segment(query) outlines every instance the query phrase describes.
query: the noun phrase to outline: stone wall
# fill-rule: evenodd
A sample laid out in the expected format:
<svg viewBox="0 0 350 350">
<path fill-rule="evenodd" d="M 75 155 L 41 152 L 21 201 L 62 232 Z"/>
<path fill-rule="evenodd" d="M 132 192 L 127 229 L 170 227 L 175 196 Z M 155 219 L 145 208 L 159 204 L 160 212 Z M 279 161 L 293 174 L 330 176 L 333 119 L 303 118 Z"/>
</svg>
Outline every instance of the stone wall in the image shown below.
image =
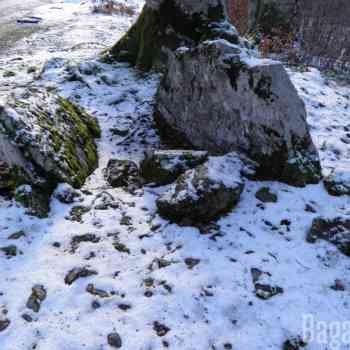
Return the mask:
<svg viewBox="0 0 350 350">
<path fill-rule="evenodd" d="M 261 18 L 265 6 L 273 4 L 285 18 L 286 22 L 291 24 L 299 44 L 301 56 L 305 62 L 323 68 L 334 68 L 340 70 L 350 70 L 350 0 L 237 0 L 227 0 L 230 18 L 242 34 L 257 27 Z"/>
</svg>

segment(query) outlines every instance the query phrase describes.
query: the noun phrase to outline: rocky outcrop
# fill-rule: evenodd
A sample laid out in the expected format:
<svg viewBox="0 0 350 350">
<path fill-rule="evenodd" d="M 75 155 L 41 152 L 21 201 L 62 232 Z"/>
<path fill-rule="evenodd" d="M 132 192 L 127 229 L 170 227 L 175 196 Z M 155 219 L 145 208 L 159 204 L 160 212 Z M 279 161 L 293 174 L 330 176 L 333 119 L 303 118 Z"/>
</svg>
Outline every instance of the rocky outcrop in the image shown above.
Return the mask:
<svg viewBox="0 0 350 350">
<path fill-rule="evenodd" d="M 306 120 L 305 108 L 282 65 L 276 62 L 254 58 L 239 37 L 235 28 L 228 24 L 227 20 L 224 0 L 209 0 L 205 1 L 193 0 L 180 1 L 148 0 L 139 19 L 129 32 L 110 52 L 111 57 L 128 61 L 144 69 L 155 67 L 162 63 L 165 73 L 158 91 L 155 107 L 155 119 L 162 134 L 178 148 L 190 145 L 192 149 L 206 150 L 213 154 L 223 154 L 234 151 L 243 153 L 258 164 L 257 178 L 280 180 L 293 185 L 302 186 L 311 183 L 317 183 L 320 179 L 320 166 L 317 152 L 312 142 Z"/>
<path fill-rule="evenodd" d="M 86 178 L 97 166 L 98 161 L 97 150 L 94 139 L 99 136 L 100 131 L 96 121 L 84 111 L 66 99 L 51 93 L 41 91 L 29 92 L 22 98 L 9 98 L 6 103 L 0 106 L 0 191 L 12 194 L 15 188 L 24 184 L 29 185 L 35 191 L 37 190 L 49 196 L 57 184 L 63 182 L 68 183 L 75 187 L 82 186 Z"/>
<path fill-rule="evenodd" d="M 239 199 L 244 187 L 244 182 L 241 176 L 241 172 L 243 168 L 243 164 L 236 154 L 231 154 L 221 157 L 211 157 L 208 162 L 184 173 L 177 180 L 168 190 L 159 197 L 156 203 L 161 216 L 175 222 L 182 224 L 192 224 L 209 222 L 232 209 Z"/>
<path fill-rule="evenodd" d="M 305 108 L 282 65 L 277 62 L 255 59 L 245 50 L 224 40 L 205 41 L 193 49 L 179 48 L 170 58 L 168 68 L 158 91 L 156 105 L 156 120 L 163 133 L 168 139 L 181 141 L 186 140 L 197 148 L 220 154 L 232 151 L 242 152 L 258 163 L 257 176 L 263 179 L 277 179 L 290 184 L 301 186 L 310 183 L 317 183 L 320 178 L 320 167 L 317 152 L 310 137 Z"/>
</svg>

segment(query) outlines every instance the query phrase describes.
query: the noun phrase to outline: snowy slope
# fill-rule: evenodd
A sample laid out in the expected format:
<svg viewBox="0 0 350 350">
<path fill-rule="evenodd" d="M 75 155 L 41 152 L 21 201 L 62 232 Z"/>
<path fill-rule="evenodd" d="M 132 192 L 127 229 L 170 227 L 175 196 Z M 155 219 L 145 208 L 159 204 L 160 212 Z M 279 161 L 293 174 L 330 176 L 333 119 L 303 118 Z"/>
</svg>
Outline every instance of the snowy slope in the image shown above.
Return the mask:
<svg viewBox="0 0 350 350">
<path fill-rule="evenodd" d="M 50 218 L 42 220 L 27 216 L 17 204 L 0 198 L 0 248 L 15 243 L 21 254 L 9 258 L 0 252 L 0 316 L 11 321 L 9 327 L 0 334 L 0 350 L 108 350 L 107 335 L 115 330 L 122 337 L 123 349 L 142 350 L 169 348 L 179 350 L 234 349 L 249 350 L 281 349 L 286 338 L 302 334 L 302 315 L 312 314 L 320 321 L 347 321 L 349 316 L 350 260 L 329 243 L 321 242 L 311 245 L 304 240 L 313 218 L 317 216 L 349 216 L 349 197 L 330 197 L 321 184 L 300 189 L 277 183 L 248 182 L 239 204 L 232 212 L 217 223 L 202 230 L 173 226 L 156 216 L 155 199 L 164 189 L 145 188 L 132 195 L 119 189 L 111 189 L 103 179 L 103 169 L 110 158 L 115 157 L 138 161 L 144 149 L 159 146 L 159 141 L 152 124 L 152 103 L 158 81 L 157 75 L 144 75 L 122 64 L 110 65 L 99 63 L 95 56 L 102 46 L 108 46 L 125 31 L 132 21 L 129 17 L 92 16 L 87 5 L 62 4 L 38 9 L 38 13 L 61 23 L 45 34 L 40 33 L 22 43 L 10 56 L 0 58 L 0 91 L 21 93 L 21 85 L 34 84 L 57 89 L 62 94 L 76 100 L 98 119 L 103 132 L 99 145 L 100 166 L 84 186 L 80 200 L 71 205 L 63 205 L 53 198 Z M 326 80 L 315 69 L 307 72 L 289 72 L 307 106 L 312 135 L 319 149 L 324 169 L 348 166 L 349 146 L 341 140 L 346 134 L 350 87 Z M 268 300 L 261 300 L 255 295 L 251 272 L 252 267 L 269 273 L 272 283 L 283 288 L 284 292 Z M 81 74 L 81 82 L 65 82 L 67 70 L 62 64 L 52 65 L 33 83 L 34 74 L 27 71 L 30 66 L 39 66 L 52 57 L 70 60 L 70 66 Z M 47 297 L 42 303 L 40 313 L 34 313 L 25 306 L 32 287 L 40 283 L 47 289 Z M 98 274 L 76 280 L 71 286 L 64 283 L 67 273 L 77 267 L 87 267 Z M 266 185 L 279 197 L 277 203 L 262 204 L 255 197 L 255 191 Z M 88 208 L 80 223 L 68 219 L 71 208 L 78 205 Z M 95 234 L 94 242 L 84 242 L 72 246 L 73 237 L 85 234 Z M 109 294 L 103 298 L 87 292 L 87 285 L 91 284 Z M 338 278 L 346 285 L 346 291 L 336 291 L 330 288 Z M 331 349 L 325 344 L 310 343 L 308 349 Z M 128 136 L 118 136 L 113 133 L 114 128 L 129 130 Z M 26 234 L 17 240 L 7 238 L 19 230 Z M 3 71 L 16 71 L 16 77 L 3 78 Z M 108 207 L 109 202 L 117 202 L 117 208 Z M 305 210 L 307 204 L 315 213 Z M 58 13 L 65 14 L 58 21 Z M 101 203 L 108 205 L 101 211 Z M 43 56 L 43 47 L 48 48 Z M 93 69 L 94 74 L 85 74 Z"/>
</svg>

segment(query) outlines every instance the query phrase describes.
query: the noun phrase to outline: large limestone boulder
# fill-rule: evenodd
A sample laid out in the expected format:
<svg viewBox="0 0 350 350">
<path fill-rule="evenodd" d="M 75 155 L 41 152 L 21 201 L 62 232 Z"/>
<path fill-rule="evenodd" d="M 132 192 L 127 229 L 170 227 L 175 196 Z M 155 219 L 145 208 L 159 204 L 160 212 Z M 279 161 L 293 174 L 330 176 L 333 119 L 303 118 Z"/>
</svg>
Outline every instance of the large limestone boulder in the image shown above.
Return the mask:
<svg viewBox="0 0 350 350">
<path fill-rule="evenodd" d="M 226 14 L 224 5 L 221 0 L 147 0 L 142 12 L 137 21 L 126 34 L 109 52 L 110 58 L 122 61 L 127 61 L 140 68 L 147 70 L 155 66 L 158 67 L 166 63 L 167 59 L 167 54 L 181 46 L 197 45 L 201 40 L 223 37 L 232 42 L 238 43 L 239 39 L 237 31 L 226 22 Z"/>
<path fill-rule="evenodd" d="M 161 131 L 167 138 L 180 143 L 184 140 L 196 148 L 220 154 L 235 151 L 242 152 L 258 163 L 257 176 L 263 179 L 276 179 L 291 184 L 301 186 L 310 183 L 317 183 L 320 179 L 320 168 L 318 154 L 312 141 L 306 121 L 306 110 L 303 102 L 299 97 L 281 63 L 251 57 L 248 50 L 224 40 L 204 41 L 194 48 L 181 48 L 169 57 L 168 67 L 158 91 L 156 105 L 156 121 Z"/>
<path fill-rule="evenodd" d="M 175 183 L 165 192 L 158 198 L 156 203 L 160 215 L 165 218 L 180 224 L 188 224 L 207 223 L 232 209 L 238 202 L 244 187 L 244 181 L 242 177 L 244 166 L 241 160 L 236 154 L 233 153 L 228 155 L 219 157 L 210 157 L 207 162 L 193 169 L 189 170 L 179 177 Z"/>
<path fill-rule="evenodd" d="M 96 121 L 83 110 L 67 100 L 54 94 L 42 91 L 28 92 L 23 98 L 10 97 L 6 102 L 0 105 L 0 193 L 13 194 L 16 187 L 23 185 L 30 185 L 34 191 L 38 190 L 50 195 L 58 183 L 68 183 L 75 187 L 79 187 L 83 185 L 87 176 L 97 167 L 98 159 L 97 150 L 94 139 L 99 136 L 100 131 Z"/>
<path fill-rule="evenodd" d="M 302 186 L 311 183 L 317 183 L 320 179 L 320 167 L 318 155 L 310 136 L 304 106 L 282 65 L 276 62 L 254 58 L 243 39 L 239 37 L 235 28 L 228 23 L 225 5 L 227 0 L 148 0 L 138 20 L 130 30 L 109 52 L 111 58 L 127 61 L 143 69 L 157 68 L 162 67 L 165 74 L 158 91 L 155 107 L 155 119 L 162 133 L 177 146 L 184 147 L 189 145 L 193 148 L 220 154 L 235 151 L 243 153 L 258 163 L 257 176 L 261 179 L 280 180 L 293 185 Z"/>
</svg>

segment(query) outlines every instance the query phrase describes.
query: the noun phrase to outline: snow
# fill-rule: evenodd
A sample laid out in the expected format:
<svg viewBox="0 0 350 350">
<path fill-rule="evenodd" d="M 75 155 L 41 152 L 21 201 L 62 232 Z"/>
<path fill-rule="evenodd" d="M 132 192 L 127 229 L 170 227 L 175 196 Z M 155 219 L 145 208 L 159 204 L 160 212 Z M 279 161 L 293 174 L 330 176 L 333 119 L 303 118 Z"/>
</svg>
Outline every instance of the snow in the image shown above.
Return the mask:
<svg viewBox="0 0 350 350">
<path fill-rule="evenodd" d="M 81 223 L 67 220 L 70 211 L 77 203 L 66 205 L 52 197 L 52 209 L 49 218 L 41 220 L 29 216 L 14 202 L 0 197 L 0 247 L 15 244 L 22 254 L 9 258 L 0 251 L 0 321 L 4 316 L 12 322 L 0 335 L 0 350 L 108 350 L 107 334 L 116 331 L 121 335 L 124 349 L 150 350 L 163 348 L 165 340 L 171 349 L 197 350 L 206 349 L 224 349 L 224 345 L 230 343 L 234 349 L 280 349 L 286 337 L 302 335 L 302 315 L 311 314 L 319 321 L 347 321 L 349 316 L 349 291 L 335 291 L 330 288 L 338 278 L 350 287 L 349 271 L 350 260 L 329 243 L 322 241 L 310 245 L 304 239 L 314 217 L 350 216 L 350 197 L 333 197 L 327 194 L 322 184 L 308 186 L 302 189 L 275 182 L 248 182 L 237 207 L 204 234 L 196 228 L 177 226 L 159 218 L 156 213 L 155 200 L 164 188 L 139 190 L 134 194 L 108 187 L 103 178 L 103 169 L 110 158 L 115 157 L 139 161 L 145 149 L 160 146 L 152 121 L 152 104 L 159 77 L 153 74 L 143 75 L 124 64 L 107 65 L 98 61 L 97 53 L 121 36 L 133 20 L 122 16 L 91 15 L 88 4 L 60 4 L 40 7 L 36 14 L 53 25 L 48 33 L 38 33 L 22 42 L 5 57 L 0 58 L 1 95 L 10 92 L 21 94 L 23 86 L 31 84 L 57 89 L 61 94 L 77 101 L 99 120 L 103 133 L 99 142 L 100 166 L 82 189 L 79 205 L 89 208 Z M 348 125 L 350 86 L 323 77 L 315 68 L 304 72 L 288 71 L 306 105 L 312 136 L 319 150 L 324 169 L 349 167 Z M 284 288 L 284 293 L 262 301 L 255 296 L 250 268 L 257 268 L 272 275 L 273 283 Z M 34 75 L 26 71 L 29 66 L 42 66 L 46 60 L 55 57 L 64 59 L 79 71 L 82 81 L 65 82 L 67 72 L 64 64 L 50 65 L 40 79 L 33 81 Z M 35 284 L 45 285 L 47 295 L 38 314 L 34 314 L 24 306 Z M 74 267 L 87 267 L 97 271 L 97 275 L 79 279 L 70 286 L 64 283 L 65 275 Z M 278 203 L 261 204 L 254 195 L 264 185 L 278 195 Z M 82 242 L 73 253 L 70 245 L 73 237 L 91 232 L 101 239 L 98 243 Z M 99 298 L 86 292 L 89 282 L 111 294 L 109 298 Z M 118 203 L 118 208 L 97 209 L 102 193 Z M 164 337 L 158 337 L 153 328 L 156 321 L 171 329 Z M 115 136 L 110 130 L 115 127 L 129 129 L 129 136 Z M 126 245 L 131 254 L 116 250 L 113 245 L 116 241 Z M 185 262 L 186 258 L 200 259 L 200 263 L 190 270 Z M 15 241 L 7 238 L 21 229 L 26 235 Z M 3 78 L 2 72 L 9 69 L 16 71 L 16 77 Z M 325 344 L 310 343 L 308 349 L 327 349 Z M 27 322 L 21 317 L 25 312 L 33 317 L 33 322 Z M 305 205 L 311 205 L 317 213 L 305 212 Z M 132 307 L 124 312 L 118 307 L 126 303 Z M 86 66 L 94 68 L 94 74 L 86 74 Z M 99 301 L 100 308 L 92 308 L 93 301 Z M 290 220 L 291 226 L 283 225 L 281 220 Z M 164 268 L 160 260 L 168 262 Z M 144 283 L 150 279 L 154 280 L 152 284 Z M 349 348 L 344 344 L 339 349 Z"/>
</svg>

